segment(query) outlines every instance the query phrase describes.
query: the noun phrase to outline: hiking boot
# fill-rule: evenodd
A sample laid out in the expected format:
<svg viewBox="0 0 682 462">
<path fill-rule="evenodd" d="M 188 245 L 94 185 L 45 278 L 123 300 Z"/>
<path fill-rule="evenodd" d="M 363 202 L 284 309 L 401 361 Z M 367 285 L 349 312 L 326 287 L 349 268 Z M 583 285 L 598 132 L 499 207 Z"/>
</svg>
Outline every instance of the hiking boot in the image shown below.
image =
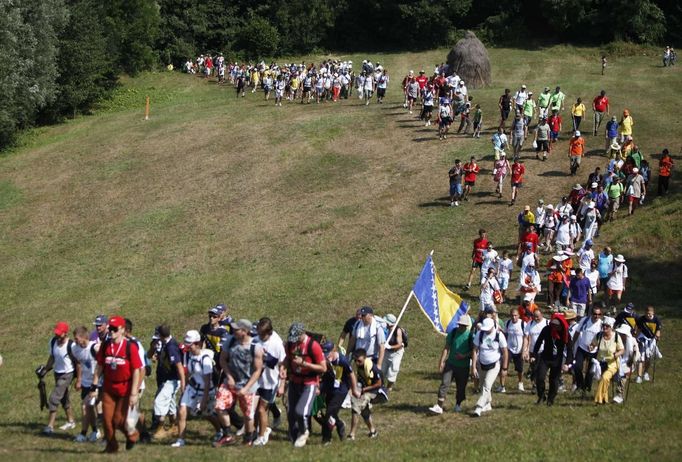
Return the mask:
<svg viewBox="0 0 682 462">
<path fill-rule="evenodd" d="M 127 440 L 126 439 L 126 444 L 125 446 L 128 451 L 133 449 L 135 447 L 136 443 L 135 441 Z"/>
<path fill-rule="evenodd" d="M 294 443 L 294 447 L 299 448 L 301 448 L 305 446 L 307 442 L 309 436 L 309 432 L 307 429 L 306 431 L 299 435 L 295 442 Z"/>
<path fill-rule="evenodd" d="M 76 423 L 74 421 L 70 421 L 59 427 L 60 430 L 64 430 L 64 431 L 73 429 L 76 427 Z"/>
<path fill-rule="evenodd" d="M 165 429 L 162 425 L 160 425 L 153 434 L 153 436 L 152 436 L 154 440 L 161 440 L 166 439 L 169 435 L 169 431 Z"/>
<path fill-rule="evenodd" d="M 344 422 L 340 420 L 337 424 L 337 431 L 340 441 L 344 441 L 346 437 L 346 429 L 345 422 Z"/>
<path fill-rule="evenodd" d="M 222 437 L 218 440 L 211 444 L 215 448 L 219 448 L 223 446 L 236 444 L 236 440 L 234 436 L 230 434 L 227 434 Z"/>
<path fill-rule="evenodd" d="M 442 408 L 439 404 L 435 404 L 435 405 L 429 408 L 429 411 L 435 414 L 437 414 L 439 415 L 443 413 L 443 409 Z"/>
</svg>

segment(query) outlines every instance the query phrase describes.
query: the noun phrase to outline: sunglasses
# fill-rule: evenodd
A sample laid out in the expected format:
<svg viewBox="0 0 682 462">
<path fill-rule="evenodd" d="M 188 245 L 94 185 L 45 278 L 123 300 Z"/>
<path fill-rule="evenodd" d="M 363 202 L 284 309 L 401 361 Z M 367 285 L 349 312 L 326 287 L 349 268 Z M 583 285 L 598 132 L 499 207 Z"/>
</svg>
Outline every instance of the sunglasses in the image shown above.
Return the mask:
<svg viewBox="0 0 682 462">
<path fill-rule="evenodd" d="M 602 313 L 593 313 L 593 316 L 596 317 L 601 317 L 602 315 Z"/>
<path fill-rule="evenodd" d="M 108 329 L 108 331 L 114 333 L 119 331 L 119 327 L 111 326 L 109 326 Z"/>
</svg>

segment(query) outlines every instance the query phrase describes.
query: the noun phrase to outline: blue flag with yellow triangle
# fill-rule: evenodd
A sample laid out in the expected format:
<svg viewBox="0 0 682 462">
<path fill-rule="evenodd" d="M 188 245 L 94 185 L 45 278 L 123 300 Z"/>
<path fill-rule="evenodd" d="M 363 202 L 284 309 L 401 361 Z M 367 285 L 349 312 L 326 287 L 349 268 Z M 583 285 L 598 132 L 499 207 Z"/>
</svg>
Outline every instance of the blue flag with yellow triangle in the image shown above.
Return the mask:
<svg viewBox="0 0 682 462">
<path fill-rule="evenodd" d="M 413 288 L 413 292 L 418 303 L 421 309 L 438 332 L 444 335 L 457 327 L 457 323 L 461 316 L 466 315 L 468 310 L 468 304 L 458 295 L 447 288 L 438 275 L 431 255 L 429 255 Z"/>
</svg>

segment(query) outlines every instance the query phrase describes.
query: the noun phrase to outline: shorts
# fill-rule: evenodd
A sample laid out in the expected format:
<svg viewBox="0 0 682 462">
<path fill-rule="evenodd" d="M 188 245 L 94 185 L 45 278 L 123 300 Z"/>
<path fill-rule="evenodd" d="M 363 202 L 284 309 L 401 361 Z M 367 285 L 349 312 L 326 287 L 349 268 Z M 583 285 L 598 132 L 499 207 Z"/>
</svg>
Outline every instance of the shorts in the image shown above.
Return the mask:
<svg viewBox="0 0 682 462">
<path fill-rule="evenodd" d="M 320 95 L 324 92 L 324 88 L 316 87 L 316 92 Z"/>
<path fill-rule="evenodd" d="M 520 147 L 522 146 L 524 141 L 524 137 L 522 136 L 514 136 L 513 139 L 513 147 Z"/>
<path fill-rule="evenodd" d="M 442 128 L 444 128 L 448 126 L 452 123 L 452 119 L 449 117 L 444 117 L 440 119 L 439 127 Z"/>
<path fill-rule="evenodd" d="M 481 128 L 481 123 L 480 121 L 478 122 L 474 122 L 473 125 L 473 129 L 476 130 Z"/>
<path fill-rule="evenodd" d="M 586 312 L 586 303 L 581 303 L 571 302 L 571 309 L 576 312 L 577 316 L 580 317 L 584 317 Z"/>
<path fill-rule="evenodd" d="M 509 116 L 510 112 L 510 110 L 508 109 L 504 109 L 502 110 L 501 111 L 501 116 L 502 120 L 507 120 Z"/>
<path fill-rule="evenodd" d="M 181 398 L 179 406 L 183 406 L 187 407 L 190 413 L 194 412 L 202 401 L 204 394 L 203 390 L 198 390 L 188 384 Z M 215 404 L 215 390 L 212 389 L 207 392 L 209 393 L 207 405 L 207 409 L 211 414 L 214 412 Z"/>
<path fill-rule="evenodd" d="M 632 204 L 633 203 L 637 202 L 641 199 L 639 197 L 632 195 L 627 195 L 628 203 Z"/>
<path fill-rule="evenodd" d="M 512 187 L 519 188 L 520 188 L 524 185 L 523 184 L 522 182 L 515 183 L 513 182 L 511 183 Z"/>
<path fill-rule="evenodd" d="M 180 384 L 180 380 L 167 380 L 160 385 L 157 389 L 157 392 L 154 401 L 154 414 L 157 416 L 164 416 L 168 414 L 175 415 L 176 413 L 176 395 L 179 389 Z"/>
<path fill-rule="evenodd" d="M 82 386 L 80 394 L 83 405 L 89 406 L 93 406 L 95 405 L 97 400 L 97 396 L 95 396 L 91 401 L 89 397 L 90 391 L 90 386 Z"/>
<path fill-rule="evenodd" d="M 303 87 L 303 91 L 307 93 L 311 92 L 311 87 L 305 86 Z"/>
<path fill-rule="evenodd" d="M 373 392 L 368 392 L 362 394 L 359 399 L 353 396 L 351 398 L 351 407 L 352 413 L 357 414 L 362 414 L 365 409 L 371 410 L 372 406 L 371 401 L 377 397 L 377 393 Z"/>
<path fill-rule="evenodd" d="M 218 389 L 215 398 L 215 410 L 220 411 L 227 411 L 237 402 L 245 418 L 253 420 L 259 397 L 256 393 L 241 395 L 237 394 L 237 390 L 233 389 L 229 389 L 226 385 L 222 384 Z"/>
<path fill-rule="evenodd" d="M 481 268 L 482 266 L 482 262 L 478 262 L 474 260 L 473 259 L 471 267 L 474 268 Z"/>
<path fill-rule="evenodd" d="M 609 297 L 616 296 L 620 297 L 622 293 L 622 290 L 615 290 L 608 288 L 610 289 L 607 289 Z"/>
<path fill-rule="evenodd" d="M 433 110 L 433 106 L 431 105 L 425 105 L 423 110 L 425 115 L 431 116 Z"/>
<path fill-rule="evenodd" d="M 408 95 L 408 101 L 413 102 L 418 98 L 416 96 Z"/>
<path fill-rule="evenodd" d="M 511 359 L 513 362 L 514 366 L 514 370 L 518 373 L 522 373 L 524 369 L 524 363 L 521 352 L 520 352 L 516 354 L 510 352 Z"/>
<path fill-rule="evenodd" d="M 69 389 L 74 377 L 73 371 L 68 373 L 54 373 L 55 381 L 55 387 L 50 395 L 48 399 L 48 408 L 50 412 L 55 412 L 58 408 L 60 404 L 65 409 L 70 409 L 70 402 Z"/>
<path fill-rule="evenodd" d="M 270 404 L 275 402 L 277 395 L 277 389 L 272 389 L 258 388 L 258 389 L 256 393 L 257 395 L 260 399 L 261 400 Z"/>
<path fill-rule="evenodd" d="M 475 186 L 475 181 L 465 181 L 465 185 L 468 186 L 472 187 Z"/>
<path fill-rule="evenodd" d="M 384 88 L 377 88 L 377 95 L 378 97 L 383 98 L 385 95 L 386 89 Z"/>
<path fill-rule="evenodd" d="M 450 195 L 453 196 L 458 195 L 462 195 L 463 191 L 463 188 L 461 183 L 453 183 L 451 184 L 450 185 Z"/>
<path fill-rule="evenodd" d="M 537 143 L 536 152 L 545 152 L 549 151 L 549 149 L 548 140 L 537 140 Z"/>
<path fill-rule="evenodd" d="M 607 278 L 600 278 L 600 283 L 601 287 L 602 287 L 606 288 L 607 286 L 606 285 L 608 281 L 609 277 L 605 277 Z"/>
<path fill-rule="evenodd" d="M 559 132 L 557 131 L 550 131 L 550 140 L 555 141 L 557 140 L 559 136 Z"/>
<path fill-rule="evenodd" d="M 497 278 L 500 286 L 500 290 L 505 291 L 503 290 L 507 290 L 509 283 L 509 276 L 499 276 L 499 274 Z"/>
</svg>

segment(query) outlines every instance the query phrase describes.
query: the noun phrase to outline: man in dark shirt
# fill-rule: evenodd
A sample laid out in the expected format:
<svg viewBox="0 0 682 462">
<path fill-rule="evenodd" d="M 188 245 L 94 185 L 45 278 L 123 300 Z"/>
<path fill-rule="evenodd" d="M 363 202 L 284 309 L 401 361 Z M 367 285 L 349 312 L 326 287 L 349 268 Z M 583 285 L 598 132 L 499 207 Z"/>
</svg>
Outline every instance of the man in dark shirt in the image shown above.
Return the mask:
<svg viewBox="0 0 682 462">
<path fill-rule="evenodd" d="M 162 325 L 157 328 L 158 338 L 152 341 L 152 345 L 147 353 L 149 357 L 157 362 L 156 376 L 157 390 L 154 401 L 154 417 L 152 426 L 154 439 L 162 439 L 168 435 L 168 431 L 164 426 L 166 415 L 170 417 L 170 425 L 172 429 L 177 413 L 176 397 L 179 390 L 181 396 L 185 388 L 185 375 L 182 363 L 182 355 L 178 343 L 171 335 L 170 326 Z"/>
<path fill-rule="evenodd" d="M 347 342 L 345 341 L 350 341 L 350 338 L 356 324 L 361 318 L 361 310 L 359 307 L 356 311 L 355 316 L 348 319 L 345 323 L 337 343 L 339 349 L 343 348 L 343 345 Z"/>
<path fill-rule="evenodd" d="M 344 400 L 348 394 L 349 390 L 354 390 L 357 386 L 357 379 L 352 367 L 346 358 L 338 353 L 334 348 L 334 344 L 328 340 L 322 347 L 324 353 L 327 361 L 327 370 L 321 378 L 320 389 L 321 395 L 324 397 L 326 408 L 322 423 L 323 444 L 331 444 L 332 430 L 336 427 L 339 438 L 342 442 L 345 438 L 345 423 L 339 418 L 338 414 Z"/>
</svg>

